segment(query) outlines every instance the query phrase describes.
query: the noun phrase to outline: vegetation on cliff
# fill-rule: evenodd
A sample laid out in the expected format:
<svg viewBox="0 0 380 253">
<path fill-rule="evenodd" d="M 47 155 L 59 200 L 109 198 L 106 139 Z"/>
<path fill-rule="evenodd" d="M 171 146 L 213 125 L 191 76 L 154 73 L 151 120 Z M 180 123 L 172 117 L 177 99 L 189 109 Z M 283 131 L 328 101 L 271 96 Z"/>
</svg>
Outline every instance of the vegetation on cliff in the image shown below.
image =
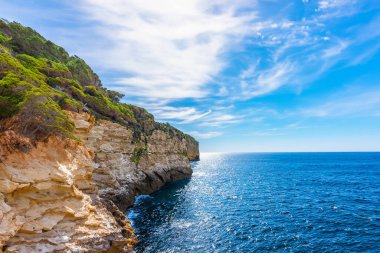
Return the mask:
<svg viewBox="0 0 380 253">
<path fill-rule="evenodd" d="M 142 147 L 138 148 L 135 148 L 133 151 L 133 153 L 131 157 L 131 161 L 137 165 L 138 165 L 140 161 L 142 156 L 147 153 L 147 147 Z"/>
<path fill-rule="evenodd" d="M 156 128 L 187 139 L 195 140 L 169 125 L 155 122 L 152 115 L 142 108 L 120 102 L 124 94 L 106 89 L 102 84 L 97 74 L 78 56 L 71 56 L 61 47 L 46 39 L 32 29 L 15 22 L 7 22 L 0 19 L 0 121 L 15 116 L 18 120 L 17 126 L 9 126 L 16 130 L 33 139 L 42 139 L 54 134 L 74 139 L 73 132 L 74 126 L 64 111 L 66 110 L 79 112 L 83 110 L 91 112 L 98 118 L 107 119 L 129 127 L 133 127 L 136 136 L 135 141 L 139 140 L 141 134 L 149 134 Z M 2 124 L 2 131 L 6 130 Z"/>
</svg>

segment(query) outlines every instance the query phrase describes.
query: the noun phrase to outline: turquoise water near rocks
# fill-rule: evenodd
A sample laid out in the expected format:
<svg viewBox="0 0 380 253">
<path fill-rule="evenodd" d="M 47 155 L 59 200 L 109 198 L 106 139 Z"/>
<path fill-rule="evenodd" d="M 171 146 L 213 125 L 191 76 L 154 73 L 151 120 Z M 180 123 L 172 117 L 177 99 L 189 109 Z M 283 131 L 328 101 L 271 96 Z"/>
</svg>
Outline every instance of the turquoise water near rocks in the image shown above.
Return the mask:
<svg viewBox="0 0 380 253">
<path fill-rule="evenodd" d="M 253 153 L 251 154 L 201 154 L 201 161 L 193 163 L 194 174 L 191 179 L 168 184 L 160 191 L 149 196 L 138 196 L 135 206 L 128 213 L 140 241 L 136 248 L 136 252 L 380 252 L 380 153 Z"/>
</svg>

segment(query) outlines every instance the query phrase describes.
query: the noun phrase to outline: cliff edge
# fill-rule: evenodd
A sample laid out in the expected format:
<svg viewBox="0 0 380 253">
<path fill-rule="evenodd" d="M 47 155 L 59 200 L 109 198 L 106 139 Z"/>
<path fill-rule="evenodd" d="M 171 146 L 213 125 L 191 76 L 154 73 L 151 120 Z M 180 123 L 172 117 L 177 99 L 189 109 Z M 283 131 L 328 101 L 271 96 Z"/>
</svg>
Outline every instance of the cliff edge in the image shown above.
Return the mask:
<svg viewBox="0 0 380 253">
<path fill-rule="evenodd" d="M 123 211 L 133 204 L 135 196 L 155 192 L 168 182 L 189 177 L 192 173 L 190 161 L 199 159 L 198 141 L 169 125 L 156 122 L 153 116 L 144 109 L 119 102 L 123 95 L 103 87 L 99 78 L 83 60 L 76 56 L 71 56 L 62 48 L 47 40 L 32 29 L 13 22 L 0 21 L 0 252 L 132 252 L 136 239 L 129 221 L 124 217 Z"/>
</svg>

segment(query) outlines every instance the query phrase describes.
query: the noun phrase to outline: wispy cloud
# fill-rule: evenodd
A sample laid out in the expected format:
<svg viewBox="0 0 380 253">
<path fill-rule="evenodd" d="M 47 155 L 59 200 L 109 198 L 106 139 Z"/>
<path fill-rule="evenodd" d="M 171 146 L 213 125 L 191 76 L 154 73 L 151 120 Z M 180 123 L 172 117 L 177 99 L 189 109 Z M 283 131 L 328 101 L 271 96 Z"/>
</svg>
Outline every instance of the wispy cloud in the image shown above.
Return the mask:
<svg viewBox="0 0 380 253">
<path fill-rule="evenodd" d="M 248 32 L 248 22 L 256 17 L 252 11 L 243 15 L 235 15 L 239 7 L 239 1 L 235 3 L 210 1 L 199 1 L 187 0 L 183 1 L 167 0 L 158 1 L 114 0 L 107 1 L 93 0 L 81 0 L 81 7 L 97 25 L 97 31 L 109 39 L 101 54 L 92 55 L 100 62 L 109 68 L 115 69 L 129 73 L 126 77 L 120 78 L 115 82 L 123 85 L 124 92 L 136 96 L 177 99 L 190 97 L 194 98 L 207 96 L 207 91 L 204 86 L 218 74 L 227 63 L 221 55 Z"/>
<path fill-rule="evenodd" d="M 291 75 L 295 65 L 289 62 L 285 61 L 286 62 L 281 62 L 275 65 L 271 68 L 263 71 L 252 71 L 250 67 L 242 73 L 241 78 L 241 84 L 243 95 L 242 97 L 248 98 L 255 97 L 267 94 L 273 91 L 286 84 L 290 81 Z"/>
<path fill-rule="evenodd" d="M 380 111 L 380 89 L 368 89 L 362 90 L 360 87 L 355 89 L 350 89 L 346 91 L 340 92 L 332 96 L 326 102 L 308 108 L 302 109 L 299 112 L 300 115 L 311 117 L 326 117 L 349 116 L 376 116 Z"/>
<path fill-rule="evenodd" d="M 351 16 L 355 14 L 361 10 L 360 5 L 362 1 L 354 0 L 321 0 L 318 2 L 318 6 L 317 11 L 321 12 L 320 18 L 327 19 L 339 18 L 344 17 Z"/>
<path fill-rule="evenodd" d="M 213 131 L 209 132 L 205 132 L 193 131 L 191 132 L 190 133 L 190 134 L 197 138 L 203 139 L 207 139 L 217 137 L 222 135 L 224 133 L 222 132 Z"/>
<path fill-rule="evenodd" d="M 318 10 L 320 10 L 335 9 L 345 7 L 351 5 L 353 5 L 357 3 L 357 0 L 320 0 L 318 3 Z"/>
<path fill-rule="evenodd" d="M 363 50 L 358 54 L 353 57 L 348 63 L 347 65 L 349 66 L 353 66 L 358 65 L 364 63 L 373 57 L 380 49 L 380 43 L 378 44 L 373 46 L 369 48 L 367 48 Z"/>
<path fill-rule="evenodd" d="M 286 135 L 290 133 L 293 133 L 298 130 L 303 129 L 312 128 L 309 126 L 303 125 L 303 121 L 297 121 L 285 125 L 283 126 L 269 128 L 269 127 L 263 130 L 259 131 L 253 131 L 246 134 L 246 135 L 255 136 L 265 137 L 270 136 L 279 136 Z"/>
<path fill-rule="evenodd" d="M 199 126 L 214 127 L 225 127 L 232 124 L 236 124 L 242 122 L 242 118 L 239 116 L 234 115 L 221 112 L 217 112 L 210 115 L 198 124 Z"/>
<path fill-rule="evenodd" d="M 377 17 L 367 25 L 361 25 L 352 30 L 348 28 L 338 35 L 329 28 L 332 22 L 339 22 L 338 19 L 365 11 L 361 1 L 351 0 L 327 0 L 318 2 L 314 14 L 299 20 L 288 21 L 284 19 L 276 20 L 260 20 L 261 23 L 265 23 L 251 42 L 254 47 L 262 49 L 260 59 L 251 59 L 252 63 L 248 64 L 246 69 L 241 72 L 239 81 L 241 89 L 237 91 L 235 97 L 245 99 L 267 95 L 285 86 L 294 86 L 297 92 L 305 85 L 315 80 L 338 64 L 344 62 L 352 66 L 369 59 L 378 51 L 376 46 L 370 48 L 358 56 L 356 48 L 369 40 L 378 37 L 378 29 L 374 28 L 380 24 Z M 304 1 L 304 5 L 313 5 L 308 1 Z M 263 54 L 267 57 L 263 60 Z"/>
<path fill-rule="evenodd" d="M 95 30 L 106 39 L 103 43 L 102 54 L 91 55 L 95 62 L 101 63 L 103 69 L 119 70 L 120 74 L 114 80 L 115 88 L 131 97 L 164 99 L 169 101 L 187 98 L 204 98 L 213 95 L 219 97 L 232 97 L 236 100 L 264 96 L 286 86 L 300 87 L 314 80 L 342 60 L 347 60 L 351 41 L 345 38 L 341 38 L 327 29 L 327 23 L 332 21 L 327 16 L 338 18 L 348 14 L 353 15 L 350 11 L 362 12 L 360 1 L 352 0 L 323 0 L 316 2 L 304 1 L 305 5 L 316 5 L 313 15 L 297 20 L 290 20 L 285 16 L 276 16 L 276 20 L 261 14 L 259 2 L 242 0 L 237 2 L 219 1 L 195 1 L 189 0 L 178 2 L 171 0 L 142 2 L 134 0 L 119 1 L 81 0 L 81 8 L 87 15 L 88 19 L 94 22 Z M 263 51 L 256 57 L 250 57 L 246 59 L 247 68 L 238 77 L 221 79 L 221 72 L 229 66 L 231 59 L 226 56 L 234 50 L 249 51 L 252 46 Z M 352 64 L 360 64 L 361 60 L 370 58 L 375 50 L 351 59 Z M 165 119 L 172 115 L 161 114 Z"/>
<path fill-rule="evenodd" d="M 178 124 L 183 124 L 192 122 L 203 118 L 211 113 L 211 109 L 205 112 L 198 112 L 196 108 L 192 107 L 178 107 L 162 106 L 161 108 L 157 109 L 152 109 L 152 110 L 156 116 L 157 119 L 161 121 L 172 120 L 176 120 Z"/>
<path fill-rule="evenodd" d="M 333 57 L 335 57 L 339 55 L 348 47 L 349 43 L 346 41 L 341 40 L 337 40 L 337 42 L 331 46 L 327 48 L 322 51 L 322 55 L 320 57 L 327 59 Z"/>
</svg>

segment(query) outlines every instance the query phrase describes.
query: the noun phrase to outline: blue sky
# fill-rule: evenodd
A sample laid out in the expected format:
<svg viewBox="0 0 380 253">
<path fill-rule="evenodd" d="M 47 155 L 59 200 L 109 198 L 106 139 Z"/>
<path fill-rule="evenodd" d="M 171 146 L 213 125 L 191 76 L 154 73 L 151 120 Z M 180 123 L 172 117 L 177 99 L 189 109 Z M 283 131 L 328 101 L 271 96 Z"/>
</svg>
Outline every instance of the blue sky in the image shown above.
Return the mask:
<svg viewBox="0 0 380 253">
<path fill-rule="evenodd" d="M 195 136 L 201 142 L 201 151 L 229 152 L 306 151 L 380 151 L 380 2 L 375 0 L 301 0 L 295 1 L 275 0 L 249 1 L 145 0 L 112 0 L 42 1 L 0 0 L 0 16 L 10 21 L 17 21 L 32 27 L 49 39 L 86 60 L 100 76 L 105 87 L 125 93 L 125 102 L 145 107 L 160 121 L 168 122 L 182 130 Z"/>
</svg>

